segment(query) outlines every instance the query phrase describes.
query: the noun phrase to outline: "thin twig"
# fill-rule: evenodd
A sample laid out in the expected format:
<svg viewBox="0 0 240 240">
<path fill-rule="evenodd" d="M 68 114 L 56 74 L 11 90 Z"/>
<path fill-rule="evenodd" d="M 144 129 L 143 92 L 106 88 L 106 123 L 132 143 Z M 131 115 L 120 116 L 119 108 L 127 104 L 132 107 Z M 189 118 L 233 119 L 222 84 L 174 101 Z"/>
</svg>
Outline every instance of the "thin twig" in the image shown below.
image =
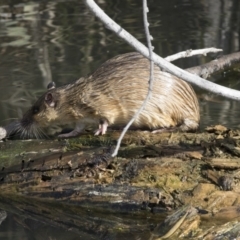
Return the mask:
<svg viewBox="0 0 240 240">
<path fill-rule="evenodd" d="M 210 53 L 214 53 L 223 51 L 222 49 L 212 48 L 207 48 L 203 49 L 199 49 L 195 50 L 188 49 L 190 50 L 183 51 L 173 55 L 169 56 L 165 58 L 164 59 L 170 62 L 177 60 L 177 59 L 189 57 L 196 55 L 205 55 L 206 57 L 206 54 L 212 52 Z"/>
<path fill-rule="evenodd" d="M 232 89 L 213 83 L 202 78 L 196 75 L 190 73 L 176 66 L 165 60 L 159 56 L 157 54 L 153 53 L 152 59 L 156 65 L 168 72 L 180 78 L 201 88 L 219 95 L 229 98 L 229 99 L 240 100 L 240 91 Z M 150 59 L 149 51 L 148 48 L 141 43 L 135 38 L 115 22 L 108 16 L 104 12 L 93 0 L 85 0 L 85 2 L 88 7 L 93 13 L 97 17 L 106 25 L 106 27 L 114 32 L 123 39 L 140 53 L 147 58 Z"/>
<path fill-rule="evenodd" d="M 117 144 L 113 153 L 112 156 L 115 157 L 118 153 L 119 147 L 120 149 L 121 142 L 124 136 L 129 128 L 132 124 L 134 122 L 145 107 L 148 101 L 151 97 L 152 89 L 154 78 L 153 69 L 154 71 L 154 64 L 152 60 L 153 50 L 152 52 L 153 48 L 151 43 L 152 37 L 150 36 L 149 29 L 149 24 L 147 18 L 148 7 L 147 6 L 147 0 L 143 0 L 143 15 L 144 25 L 147 42 L 148 47 L 149 51 L 150 61 L 150 70 L 149 83 L 148 92 L 146 97 L 143 103 L 139 109 L 128 123 L 124 128 L 119 138 L 118 139 Z"/>
</svg>

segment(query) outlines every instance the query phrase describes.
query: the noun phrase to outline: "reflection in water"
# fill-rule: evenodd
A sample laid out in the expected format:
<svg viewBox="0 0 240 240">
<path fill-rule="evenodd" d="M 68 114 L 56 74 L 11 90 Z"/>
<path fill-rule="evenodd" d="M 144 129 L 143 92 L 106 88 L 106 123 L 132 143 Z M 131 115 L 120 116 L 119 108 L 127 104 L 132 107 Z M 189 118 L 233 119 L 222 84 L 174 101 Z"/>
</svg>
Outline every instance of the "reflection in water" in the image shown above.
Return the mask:
<svg viewBox="0 0 240 240">
<path fill-rule="evenodd" d="M 22 112 L 45 90 L 48 83 L 53 80 L 59 85 L 65 84 L 87 74 L 95 69 L 106 60 L 118 54 L 133 51 L 130 47 L 108 30 L 93 16 L 88 11 L 82 1 L 53 1 L 35 1 L 23 4 L 21 0 L 16 0 L 14 5 L 6 5 L 0 2 L 0 80 L 1 84 L 0 93 L 0 125 L 5 125 L 14 118 L 21 117 Z M 160 1 L 148 0 L 149 7 L 150 31 L 154 38 L 153 44 L 157 53 L 164 56 L 188 49 L 194 49 L 208 47 L 224 48 L 224 54 L 239 50 L 240 14 L 240 7 L 239 0 L 213 0 L 209 1 L 175 0 L 166 0 Z M 201 102 L 201 126 L 220 123 L 231 127 L 239 127 L 240 111 L 239 103 L 214 96 L 205 92 L 197 91 Z M 145 44 L 145 37 L 143 28 L 141 3 L 137 0 L 101 0 L 99 5 L 115 20 L 141 41 Z M 239 81 L 240 77 L 239 69 L 235 69 L 216 76 L 211 80 L 236 89 L 240 89 Z M 205 63 L 212 58 L 203 56 L 179 60 L 175 63 L 184 68 Z M 14 225 L 10 214 L 8 223 L 8 218 L 2 223 L 6 228 L 12 225 L 12 230 L 21 228 L 21 232 L 25 231 L 21 224 L 16 226 L 16 215 Z M 6 239 L 17 239 L 13 235 L 5 238 Z M 202 100 L 205 94 L 210 100 Z M 75 237 L 68 235 L 68 240 Z M 45 229 L 46 225 L 40 228 Z"/>
<path fill-rule="evenodd" d="M 0 35 L 0 80 L 3 86 L 0 90 L 1 107 L 0 124 L 5 125 L 11 118 L 16 118 L 45 90 L 48 83 L 53 80 L 59 85 L 65 84 L 87 74 L 95 69 L 106 60 L 120 53 L 132 51 L 130 47 L 117 38 L 113 33 L 105 29 L 103 25 L 93 16 L 89 12 L 83 3 L 76 1 L 53 1 L 41 3 L 37 2 L 23 4 L 15 0 L 16 5 L 0 5 L 0 22 L 1 26 Z M 235 24 L 240 15 L 238 1 L 234 0 L 221 2 L 213 0 L 208 3 L 188 0 L 182 1 L 162 1 L 157 5 L 149 0 L 151 33 L 154 37 L 153 43 L 156 52 L 163 56 L 191 48 L 216 47 L 223 48 L 226 53 L 239 49 L 239 26 Z M 109 1 L 101 1 L 101 7 L 112 17 L 141 41 L 145 42 L 142 20 L 141 4 L 137 0 L 125 1 Z M 217 122 L 233 127 L 238 125 L 238 106 L 231 101 L 222 99 L 219 104 L 208 101 L 203 102 L 201 110 L 202 122 L 204 126 Z M 176 64 L 183 68 L 207 62 L 211 57 L 199 57 L 177 61 Z M 224 85 L 230 85 L 240 76 L 236 70 L 235 75 L 231 74 L 231 79 L 224 77 L 215 78 Z M 226 113 L 223 109 L 224 104 L 232 107 Z M 238 89 L 239 85 L 233 87 Z"/>
<path fill-rule="evenodd" d="M 7 217 L 0 226 L 0 239 L 10 239 L 8 240 L 23 239 L 53 239 L 62 240 L 79 239 L 88 240 L 92 239 L 101 240 L 106 240 L 139 239 L 150 240 L 150 231 L 149 220 L 155 225 L 160 222 L 163 221 L 165 214 L 154 216 L 154 219 L 151 219 L 151 212 L 145 212 L 143 217 L 136 217 L 131 209 L 131 203 L 129 207 L 124 207 L 117 203 L 114 207 L 114 201 L 108 209 L 106 206 L 106 212 L 99 211 L 98 206 L 95 209 L 92 204 L 88 206 L 88 202 L 80 200 L 80 204 L 76 204 L 59 203 L 57 199 L 54 201 L 48 201 L 49 197 L 43 201 L 37 197 L 32 202 L 29 198 L 20 196 L 16 199 L 7 196 L 1 196 L 0 207 L 5 209 L 8 213 L 2 210 L 0 212 L 4 212 Z M 114 208 L 126 209 L 123 214 L 114 214 Z M 58 195 L 64 202 L 64 198 L 68 199 L 61 190 Z M 64 192 L 71 195 L 73 191 L 69 190 Z M 95 202 L 97 206 L 99 203 Z"/>
</svg>

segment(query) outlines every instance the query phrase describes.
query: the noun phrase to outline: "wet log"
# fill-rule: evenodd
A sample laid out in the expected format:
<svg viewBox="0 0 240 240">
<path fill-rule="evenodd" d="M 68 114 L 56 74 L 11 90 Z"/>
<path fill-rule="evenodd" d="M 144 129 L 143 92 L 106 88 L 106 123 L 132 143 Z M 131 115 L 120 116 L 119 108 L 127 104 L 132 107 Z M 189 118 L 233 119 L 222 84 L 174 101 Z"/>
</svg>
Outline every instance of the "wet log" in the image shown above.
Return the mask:
<svg viewBox="0 0 240 240">
<path fill-rule="evenodd" d="M 61 214 L 65 218 L 55 222 L 66 227 L 72 220 L 77 225 L 72 229 L 76 229 L 79 223 L 83 232 L 88 235 L 89 226 L 95 229 L 94 233 L 103 235 L 106 231 L 111 235 L 107 217 L 112 214 L 117 218 L 112 218 L 112 225 L 118 234 L 128 236 L 130 230 L 136 229 L 136 237 L 140 233 L 148 239 L 162 236 L 169 233 L 179 236 L 184 232 L 189 235 L 204 222 L 211 219 L 217 221 L 222 218 L 221 209 L 229 209 L 227 222 L 239 218 L 238 205 L 240 201 L 239 192 L 239 170 L 240 166 L 237 152 L 240 141 L 240 131 L 215 126 L 203 132 L 193 133 L 171 133 L 153 134 L 146 132 L 129 132 L 124 139 L 121 150 L 117 158 L 112 158 L 111 154 L 119 132 L 113 132 L 105 136 L 94 137 L 88 133 L 76 139 L 60 140 L 8 141 L 0 143 L 1 150 L 0 193 L 2 208 L 11 209 L 9 203 L 14 204 L 16 212 L 20 211 L 22 215 L 31 211 L 30 215 L 40 219 L 46 223 L 52 219 L 60 219 L 59 206 L 65 210 Z M 197 211 L 194 218 L 189 216 L 185 213 L 180 215 L 175 224 L 171 224 L 171 229 L 160 233 L 145 224 L 142 217 L 151 216 L 151 223 L 156 224 L 160 222 L 170 213 L 190 203 Z M 103 225 L 99 230 L 99 225 L 90 225 L 94 218 L 88 215 L 88 211 L 100 214 Z M 118 230 L 122 225 L 116 220 L 122 213 L 129 217 L 124 218 L 125 229 L 120 234 Z M 144 228 L 136 226 L 134 220 L 137 216 Z M 86 219 L 79 221 L 78 214 Z M 30 206 L 26 207 L 25 202 L 31 202 Z M 69 220 L 69 212 L 71 212 L 71 220 Z M 187 232 L 187 226 L 192 226 Z"/>
</svg>

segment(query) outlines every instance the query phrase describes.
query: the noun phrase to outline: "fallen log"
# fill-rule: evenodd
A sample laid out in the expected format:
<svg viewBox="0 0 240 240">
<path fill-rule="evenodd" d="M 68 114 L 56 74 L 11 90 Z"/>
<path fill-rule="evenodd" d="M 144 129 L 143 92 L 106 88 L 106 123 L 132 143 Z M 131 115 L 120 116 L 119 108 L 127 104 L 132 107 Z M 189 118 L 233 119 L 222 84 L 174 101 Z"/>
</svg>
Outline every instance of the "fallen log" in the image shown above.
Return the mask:
<svg viewBox="0 0 240 240">
<path fill-rule="evenodd" d="M 227 223 L 238 217 L 237 204 L 240 200 L 239 195 L 239 167 L 238 148 L 240 141 L 240 131 L 228 129 L 220 126 L 214 126 L 201 133 L 168 133 L 154 134 L 138 131 L 128 132 L 124 140 L 118 157 L 111 158 L 112 147 L 119 136 L 119 132 L 112 132 L 105 136 L 94 137 L 90 134 L 86 134 L 78 138 L 58 141 L 59 140 L 8 141 L 0 143 L 1 149 L 0 193 L 2 208 L 11 209 L 10 203 L 17 207 L 23 214 L 30 211 L 32 215 L 45 223 L 59 217 L 52 213 L 53 206 L 64 208 L 66 212 L 60 212 L 63 216 L 77 208 L 76 213 L 71 215 L 71 221 L 81 225 L 83 231 L 88 232 L 88 225 L 94 219 L 87 214 L 88 211 L 101 215 L 102 227 L 100 232 L 97 226 L 93 234 L 103 234 L 107 231 L 110 235 L 114 233 L 109 230 L 106 217 L 110 215 L 119 216 L 123 215 L 128 216 L 124 221 L 125 227 L 129 226 L 121 233 L 126 237 L 129 233 L 129 229 L 137 229 L 136 236 L 140 233 L 148 238 L 156 237 L 156 228 L 153 235 L 150 226 L 136 227 L 134 219 L 142 219 L 141 224 L 145 223 L 141 217 L 151 216 L 152 223 L 157 224 L 168 214 L 181 207 L 191 203 L 197 210 L 194 219 L 185 214 L 179 215 L 180 222 L 192 221 L 193 228 L 211 219 L 217 220 L 222 214 L 217 214 L 218 210 L 237 208 L 228 212 Z M 114 227 L 115 235 L 121 224 L 116 219 L 111 223 Z M 60 222 L 65 228 L 70 222 L 69 217 Z M 186 229 L 177 229 L 175 235 L 180 236 Z M 79 210 L 84 221 L 76 221 Z M 23 202 L 30 202 L 31 206 L 27 207 Z M 166 233 L 158 232 L 157 236 L 162 236 Z M 177 225 L 170 225 L 175 229 Z M 60 221 L 56 221 L 57 226 Z"/>
</svg>

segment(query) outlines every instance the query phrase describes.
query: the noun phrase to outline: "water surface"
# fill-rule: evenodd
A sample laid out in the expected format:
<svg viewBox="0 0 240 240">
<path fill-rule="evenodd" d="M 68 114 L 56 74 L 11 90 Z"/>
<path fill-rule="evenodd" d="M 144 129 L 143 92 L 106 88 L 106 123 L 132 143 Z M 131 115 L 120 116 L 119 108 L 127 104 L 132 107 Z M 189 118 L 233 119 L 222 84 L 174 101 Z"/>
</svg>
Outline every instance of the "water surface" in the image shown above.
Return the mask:
<svg viewBox="0 0 240 240">
<path fill-rule="evenodd" d="M 107 29 L 88 11 L 83 2 L 75 1 L 35 1 L 24 3 L 16 0 L 14 5 L 0 4 L 0 80 L 1 84 L 0 93 L 1 110 L 0 115 L 0 124 L 4 125 L 12 119 L 21 116 L 25 109 L 30 106 L 41 93 L 45 91 L 47 84 L 54 79 L 58 86 L 72 81 L 91 72 L 108 59 L 118 54 L 133 51 L 133 49 Z M 219 1 L 215 0 L 208 1 L 174 0 L 157 2 L 149 1 L 149 12 L 150 31 L 154 38 L 153 43 L 156 53 L 164 57 L 183 50 L 210 47 L 222 48 L 225 54 L 239 50 L 239 18 L 240 14 L 238 0 Z M 206 92 L 196 90 L 199 94 L 199 100 L 204 99 L 207 94 L 210 101 L 201 101 L 201 126 L 220 123 L 232 127 L 239 127 L 239 104 L 234 101 L 219 98 Z M 141 42 L 146 43 L 143 26 L 141 5 L 138 0 L 124 1 L 100 1 L 100 5 L 108 14 Z M 212 80 L 229 87 L 239 89 L 239 67 L 213 77 Z M 184 68 L 205 63 L 215 58 L 217 54 L 213 54 L 207 57 L 199 56 L 176 61 L 177 65 Z"/>
</svg>

